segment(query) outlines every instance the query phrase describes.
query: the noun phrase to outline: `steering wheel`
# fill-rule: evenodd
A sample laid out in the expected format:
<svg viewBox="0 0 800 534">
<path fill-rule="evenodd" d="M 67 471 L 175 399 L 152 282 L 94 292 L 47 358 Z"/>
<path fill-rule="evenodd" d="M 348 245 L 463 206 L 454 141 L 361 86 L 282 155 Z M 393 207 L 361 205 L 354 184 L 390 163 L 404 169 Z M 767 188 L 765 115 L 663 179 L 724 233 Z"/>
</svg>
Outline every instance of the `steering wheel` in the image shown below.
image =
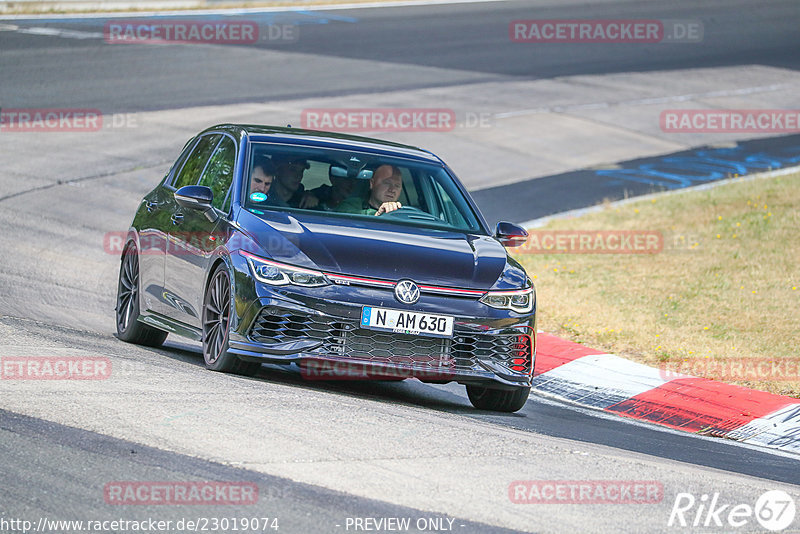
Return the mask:
<svg viewBox="0 0 800 534">
<path fill-rule="evenodd" d="M 416 207 L 410 206 L 403 206 L 395 210 L 381 215 L 384 216 L 390 216 L 409 219 L 421 219 L 438 221 L 438 219 L 432 215 Z"/>
</svg>

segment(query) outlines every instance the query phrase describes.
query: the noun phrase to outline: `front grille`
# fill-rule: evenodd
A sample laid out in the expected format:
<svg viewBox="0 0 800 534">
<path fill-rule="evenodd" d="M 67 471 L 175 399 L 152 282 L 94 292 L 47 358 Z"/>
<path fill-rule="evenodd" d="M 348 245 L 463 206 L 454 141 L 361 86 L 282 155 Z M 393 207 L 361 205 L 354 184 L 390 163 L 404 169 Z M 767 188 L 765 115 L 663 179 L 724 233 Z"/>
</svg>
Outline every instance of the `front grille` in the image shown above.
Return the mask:
<svg viewBox="0 0 800 534">
<path fill-rule="evenodd" d="M 529 336 L 513 331 L 500 334 L 468 334 L 456 333 L 453 340 L 452 353 L 457 363 L 464 359 L 492 359 L 516 372 L 530 374 L 532 361 L 531 341 Z"/>
<path fill-rule="evenodd" d="M 440 370 L 444 367 L 457 371 L 482 370 L 476 359 L 490 359 L 515 372 L 530 374 L 531 364 L 531 347 L 530 338 L 514 330 L 495 333 L 460 332 L 456 326 L 453 339 L 447 339 L 382 332 L 359 328 L 358 321 L 342 320 L 321 316 L 313 316 L 264 308 L 259 314 L 250 330 L 249 337 L 254 342 L 272 344 L 303 338 L 321 339 L 322 345 L 310 353 L 325 357 L 344 358 L 409 367 Z"/>
<path fill-rule="evenodd" d="M 250 339 L 256 342 L 271 344 L 294 340 L 300 338 L 327 339 L 333 331 L 344 326 L 340 323 L 334 323 L 322 318 L 316 318 L 305 314 L 285 313 L 271 313 L 269 309 L 263 309 L 259 314 L 250 331 Z"/>
<path fill-rule="evenodd" d="M 350 331 L 340 331 L 321 347 L 322 353 L 378 363 L 397 364 L 423 368 L 451 367 L 450 354 L 451 341 L 446 339 L 380 332 L 366 329 L 356 328 Z"/>
</svg>

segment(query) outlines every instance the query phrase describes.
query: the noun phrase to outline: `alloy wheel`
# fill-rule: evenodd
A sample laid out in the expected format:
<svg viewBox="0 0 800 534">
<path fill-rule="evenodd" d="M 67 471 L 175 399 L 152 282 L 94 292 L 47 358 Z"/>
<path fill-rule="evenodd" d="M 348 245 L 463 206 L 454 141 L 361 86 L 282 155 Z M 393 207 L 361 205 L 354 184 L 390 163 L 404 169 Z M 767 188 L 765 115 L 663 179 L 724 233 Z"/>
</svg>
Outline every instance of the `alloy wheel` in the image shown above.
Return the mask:
<svg viewBox="0 0 800 534">
<path fill-rule="evenodd" d="M 225 348 L 227 340 L 230 315 L 230 285 L 227 274 L 224 269 L 220 269 L 215 275 L 209 286 L 203 313 L 204 357 L 208 364 L 215 363 Z"/>
<path fill-rule="evenodd" d="M 122 332 L 127 331 L 136 312 L 136 305 L 138 297 L 139 267 L 134 248 L 129 248 L 126 252 L 120 274 L 119 281 L 117 304 L 116 310 L 118 331 Z"/>
</svg>

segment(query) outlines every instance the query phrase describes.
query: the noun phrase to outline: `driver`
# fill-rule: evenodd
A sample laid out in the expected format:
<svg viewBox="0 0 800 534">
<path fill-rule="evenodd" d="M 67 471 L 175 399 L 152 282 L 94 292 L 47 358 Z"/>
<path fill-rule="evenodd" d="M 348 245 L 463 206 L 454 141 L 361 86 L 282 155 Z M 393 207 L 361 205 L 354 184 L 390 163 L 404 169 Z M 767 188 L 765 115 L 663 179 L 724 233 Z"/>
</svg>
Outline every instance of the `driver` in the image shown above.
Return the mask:
<svg viewBox="0 0 800 534">
<path fill-rule="evenodd" d="M 368 198 L 354 197 L 345 200 L 339 204 L 337 211 L 348 213 L 379 216 L 396 210 L 402 207 L 398 200 L 402 191 L 403 182 L 401 172 L 396 166 L 386 164 L 378 167 L 370 180 L 370 194 Z"/>
</svg>

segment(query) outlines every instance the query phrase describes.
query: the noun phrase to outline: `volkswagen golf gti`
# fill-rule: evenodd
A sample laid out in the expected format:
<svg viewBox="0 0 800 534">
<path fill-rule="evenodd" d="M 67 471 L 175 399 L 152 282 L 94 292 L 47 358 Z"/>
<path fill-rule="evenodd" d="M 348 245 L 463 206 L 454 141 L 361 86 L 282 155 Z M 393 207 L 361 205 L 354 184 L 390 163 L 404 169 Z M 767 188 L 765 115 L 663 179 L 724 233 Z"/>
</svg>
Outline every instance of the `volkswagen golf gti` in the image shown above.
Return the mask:
<svg viewBox="0 0 800 534">
<path fill-rule="evenodd" d="M 525 242 L 526 230 L 503 221 L 492 232 L 463 185 L 440 158 L 419 148 L 369 138 L 289 128 L 228 124 L 211 127 L 190 140 L 161 182 L 143 198 L 127 233 L 121 260 L 116 307 L 117 336 L 123 341 L 159 347 L 170 333 L 200 341 L 208 370 L 254 375 L 262 363 L 296 365 L 305 378 L 397 380 L 412 378 L 431 383 L 456 382 L 465 385 L 471 403 L 478 409 L 513 412 L 524 406 L 530 391 L 536 348 L 536 295 L 531 279 L 505 249 Z"/>
</svg>

